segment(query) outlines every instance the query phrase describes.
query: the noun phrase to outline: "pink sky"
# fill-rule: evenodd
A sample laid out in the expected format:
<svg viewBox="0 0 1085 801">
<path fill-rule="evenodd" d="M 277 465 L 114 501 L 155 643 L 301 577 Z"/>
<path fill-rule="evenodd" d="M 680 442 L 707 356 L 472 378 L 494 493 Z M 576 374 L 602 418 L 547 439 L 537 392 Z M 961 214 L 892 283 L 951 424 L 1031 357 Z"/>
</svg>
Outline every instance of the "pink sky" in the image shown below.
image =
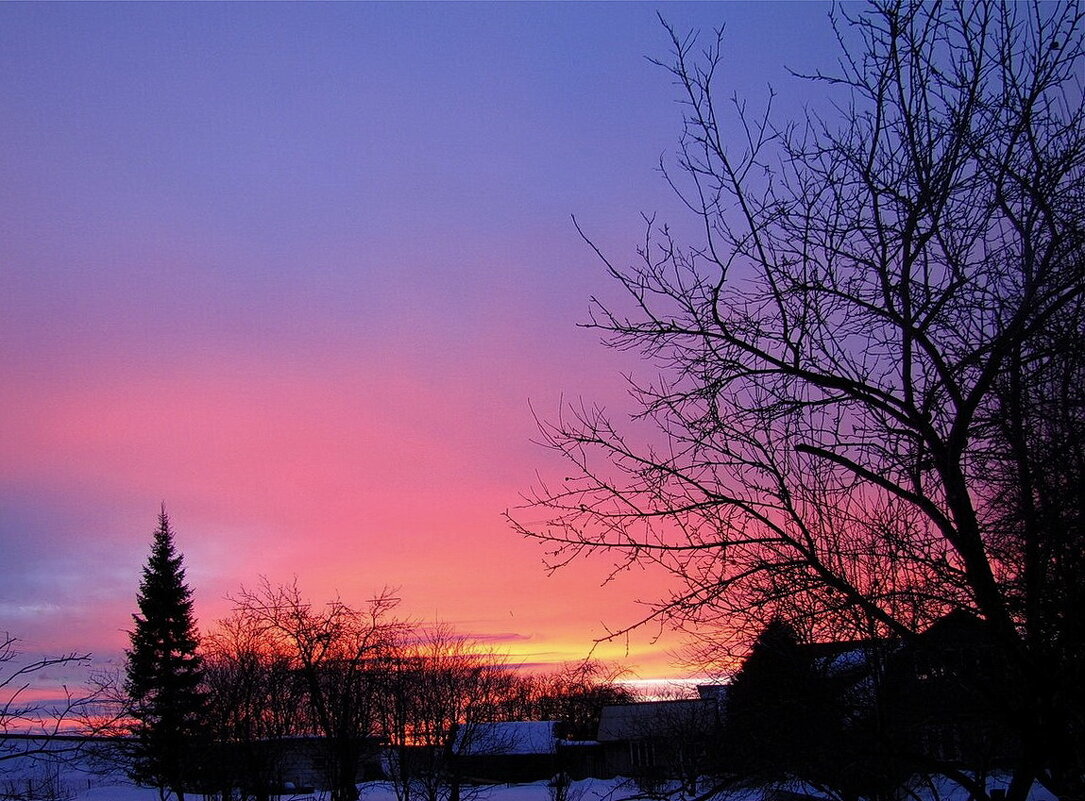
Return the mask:
<svg viewBox="0 0 1085 801">
<path fill-rule="evenodd" d="M 592 332 L 578 329 L 591 295 L 615 296 L 602 268 L 569 222 L 576 217 L 620 263 L 633 257 L 644 211 L 682 222 L 681 209 L 654 168 L 679 135 L 680 111 L 667 75 L 644 56 L 666 56 L 666 37 L 648 4 L 8 5 L 0 7 L 0 178 L 0 371 L 0 624 L 39 650 L 86 649 L 115 660 L 122 649 L 159 504 L 167 503 L 204 625 L 227 613 L 226 595 L 260 579 L 298 582 L 315 601 L 335 594 L 359 603 L 385 585 L 400 587 L 403 616 L 448 622 L 533 664 L 583 658 L 607 629 L 628 626 L 667 588 L 658 576 L 637 572 L 603 587 L 606 559 L 545 575 L 538 546 L 515 536 L 501 517 L 540 476 L 559 477 L 561 466 L 535 444 L 533 411 L 552 417 L 564 396 L 624 407 L 622 370 L 647 370 L 633 356 L 606 351 Z M 667 4 L 666 15 L 680 29 L 729 24 L 733 88 L 761 96 L 772 81 L 786 106 L 805 97 L 784 70 L 824 63 L 833 46 L 823 4 Z M 650 677 L 685 674 L 673 656 L 681 641 L 646 632 L 596 651 Z"/>
</svg>

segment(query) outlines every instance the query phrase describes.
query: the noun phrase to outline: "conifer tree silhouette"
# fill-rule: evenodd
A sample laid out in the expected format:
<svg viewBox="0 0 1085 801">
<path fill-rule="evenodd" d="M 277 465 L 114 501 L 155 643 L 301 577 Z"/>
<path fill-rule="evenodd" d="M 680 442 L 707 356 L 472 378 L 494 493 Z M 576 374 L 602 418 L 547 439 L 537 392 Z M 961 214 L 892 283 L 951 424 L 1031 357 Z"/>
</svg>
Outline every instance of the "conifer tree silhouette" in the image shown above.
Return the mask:
<svg viewBox="0 0 1085 801">
<path fill-rule="evenodd" d="M 193 612 L 192 592 L 186 583 L 182 555 L 175 550 L 173 533 L 163 503 L 150 555 L 144 568 L 137 601 L 140 612 L 133 615 L 135 627 L 130 633 L 131 646 L 127 653 L 126 680 L 125 687 L 133 720 L 133 757 L 130 768 L 131 777 L 139 783 L 158 787 L 161 793 L 172 791 L 180 801 L 184 800 L 184 787 L 193 785 L 205 699 L 201 688 L 203 673 Z"/>
<path fill-rule="evenodd" d="M 729 746 L 733 757 L 744 772 L 763 780 L 775 780 L 797 775 L 804 776 L 819 736 L 824 736 L 825 700 L 823 690 L 809 658 L 804 652 L 792 627 L 781 619 L 775 618 L 770 621 L 754 643 L 748 656 L 731 684 L 727 707 L 727 725 L 732 741 Z"/>
</svg>

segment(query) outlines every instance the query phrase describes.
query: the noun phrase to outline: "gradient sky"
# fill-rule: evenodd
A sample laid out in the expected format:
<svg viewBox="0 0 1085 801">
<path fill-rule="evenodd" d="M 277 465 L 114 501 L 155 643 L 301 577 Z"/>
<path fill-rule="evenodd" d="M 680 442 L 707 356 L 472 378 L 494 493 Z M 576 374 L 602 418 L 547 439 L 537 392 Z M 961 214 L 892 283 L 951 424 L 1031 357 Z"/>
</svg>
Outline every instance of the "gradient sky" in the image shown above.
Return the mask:
<svg viewBox="0 0 1085 801">
<path fill-rule="evenodd" d="M 227 594 L 259 580 L 298 581 L 309 598 L 361 602 L 385 585 L 399 586 L 404 616 L 445 620 L 532 663 L 583 658 L 593 639 L 643 613 L 634 600 L 659 594 L 655 576 L 637 573 L 600 588 L 607 561 L 581 564 L 548 578 L 537 545 L 515 537 L 500 517 L 539 476 L 560 475 L 561 466 L 535 444 L 533 410 L 552 418 L 564 395 L 624 407 L 622 371 L 643 369 L 634 358 L 609 351 L 583 328 L 589 296 L 616 293 L 569 220 L 572 213 L 618 263 L 631 260 L 645 211 L 692 229 L 655 167 L 674 148 L 681 121 L 675 86 L 645 56 L 666 57 L 668 43 L 652 4 L 5 4 L 0 7 L 0 623 L 33 650 L 90 650 L 104 660 L 121 652 L 160 502 L 168 506 L 204 627 L 228 612 Z M 679 30 L 727 25 L 726 86 L 760 100 L 771 82 L 785 110 L 812 91 L 785 71 L 833 64 L 835 50 L 824 3 L 669 3 L 661 9 Z M 642 676 L 677 675 L 673 636 L 653 644 L 648 633 L 598 652 L 627 662 Z"/>
</svg>

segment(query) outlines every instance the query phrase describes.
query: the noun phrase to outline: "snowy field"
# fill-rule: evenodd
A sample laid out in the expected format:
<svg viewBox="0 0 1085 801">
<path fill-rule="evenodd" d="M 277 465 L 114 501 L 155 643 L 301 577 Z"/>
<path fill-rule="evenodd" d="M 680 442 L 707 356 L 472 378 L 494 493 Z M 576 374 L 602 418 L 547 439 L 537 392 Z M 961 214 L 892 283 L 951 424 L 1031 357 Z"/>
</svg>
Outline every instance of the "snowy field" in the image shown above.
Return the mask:
<svg viewBox="0 0 1085 801">
<path fill-rule="evenodd" d="M 618 801 L 638 796 L 643 799 L 635 783 L 623 779 L 609 780 L 589 780 L 573 783 L 568 792 L 567 801 Z M 544 781 L 530 784 L 502 785 L 488 787 L 465 796 L 473 801 L 555 801 L 552 791 Z M 87 788 L 84 781 L 84 789 L 71 788 L 73 795 L 66 796 L 69 801 L 158 801 L 158 794 L 156 790 L 120 784 L 112 784 Z M 915 788 L 917 801 L 967 801 L 968 793 L 950 782 L 944 781 L 933 791 L 929 788 Z M 387 783 L 374 783 L 359 785 L 361 801 L 397 801 L 394 792 Z M 720 801 L 761 801 L 765 792 L 759 789 L 736 791 L 720 796 Z M 328 795 L 317 793 L 310 795 L 280 796 L 279 801 L 327 801 Z M 1031 801 L 1055 801 L 1054 796 L 1037 787 L 1030 796 Z M 198 795 L 185 798 L 199 799 Z M 811 788 L 793 788 L 798 790 Z"/>
<path fill-rule="evenodd" d="M 22 760 L 0 762 L 0 795 L 9 794 L 16 797 L 33 789 L 31 797 L 52 801 L 159 801 L 157 789 L 134 787 L 119 775 L 96 775 L 71 766 L 60 766 L 38 763 L 16 764 Z M 619 779 L 610 780 L 591 779 L 572 783 L 563 801 L 619 801 L 636 797 L 644 799 L 642 792 L 633 780 Z M 559 801 L 545 781 L 536 783 L 465 788 L 463 801 Z M 968 801 L 969 793 L 950 781 L 942 779 L 937 781 L 914 786 L 909 798 L 915 801 Z M 396 801 L 395 793 L 387 782 L 371 782 L 359 786 L 362 801 Z M 729 792 L 719 796 L 719 801 L 763 801 L 768 787 Z M 277 801 L 327 801 L 328 793 L 279 796 Z M 1036 786 L 1029 801 L 1056 801 L 1052 795 Z M 817 797 L 822 795 L 811 787 L 791 786 L 784 789 Z M 1007 786 L 1007 777 L 991 777 L 988 782 L 989 789 Z M 187 795 L 187 799 L 200 800 L 200 795 Z"/>
<path fill-rule="evenodd" d="M 50 781 L 47 785 L 56 790 L 56 801 L 159 801 L 157 789 L 136 787 L 119 778 L 91 776 L 76 770 L 68 770 L 59 775 L 59 782 Z M 552 792 L 545 782 L 527 784 L 490 786 L 483 788 L 472 788 L 463 794 L 464 801 L 555 801 Z M 637 788 L 633 783 L 622 780 L 608 781 L 588 780 L 576 783 L 568 790 L 567 801 L 616 801 L 637 794 Z M 359 785 L 361 801 L 396 801 L 395 793 L 388 783 L 372 782 Z M 277 801 L 327 801 L 328 793 L 319 793 L 279 796 Z M 185 797 L 194 801 L 201 798 L 197 793 Z M 37 779 L 45 778 L 39 771 Z"/>
</svg>

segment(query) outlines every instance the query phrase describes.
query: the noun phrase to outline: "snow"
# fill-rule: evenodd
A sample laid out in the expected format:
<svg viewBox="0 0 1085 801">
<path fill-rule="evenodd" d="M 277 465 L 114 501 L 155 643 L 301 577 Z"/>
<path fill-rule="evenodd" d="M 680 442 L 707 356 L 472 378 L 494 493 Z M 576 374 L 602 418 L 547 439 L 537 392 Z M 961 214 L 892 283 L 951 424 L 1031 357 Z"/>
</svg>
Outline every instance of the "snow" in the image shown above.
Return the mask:
<svg viewBox="0 0 1085 801">
<path fill-rule="evenodd" d="M 969 801 L 970 793 L 951 779 L 941 776 L 936 776 L 915 785 L 911 788 L 919 801 Z M 1000 789 L 1004 790 L 1008 789 L 1010 781 L 1009 775 L 996 773 L 988 777 L 986 784 L 988 790 Z M 1057 801 L 1056 797 L 1036 783 L 1031 790 L 1029 796 L 1029 801 Z"/>
<path fill-rule="evenodd" d="M 158 801 L 157 789 L 149 788 L 139 788 L 124 784 L 98 786 L 74 794 L 70 801 Z M 551 789 L 545 781 L 526 784 L 501 785 L 485 788 L 480 796 L 472 794 L 472 798 L 483 798 L 487 801 L 552 801 Z M 613 781 L 587 780 L 582 782 L 575 782 L 567 797 L 572 801 L 613 801 L 636 793 L 636 789 L 629 785 L 624 793 L 620 789 L 629 783 L 619 780 Z M 396 795 L 390 784 L 382 782 L 373 782 L 360 785 L 361 801 L 396 801 Z M 327 793 L 310 795 L 282 796 L 280 801 L 326 801 Z"/>
<path fill-rule="evenodd" d="M 123 785 L 108 785 L 89 789 L 76 795 L 77 801 L 158 801 L 158 795 L 157 790 Z"/>
<path fill-rule="evenodd" d="M 639 795 L 640 791 L 631 780 L 618 778 L 613 780 L 592 779 L 574 782 L 568 793 L 568 801 L 617 801 Z M 158 793 L 155 789 L 134 787 L 122 782 L 78 790 L 68 784 L 69 791 L 75 791 L 70 801 L 158 801 Z M 480 796 L 487 801 L 552 801 L 552 791 L 545 781 L 526 784 L 501 785 L 485 788 Z M 918 801 L 967 801 L 969 793 L 945 778 L 934 781 L 934 787 L 914 787 Z M 372 782 L 360 785 L 361 801 L 397 801 L 390 783 Z M 761 801 L 764 792 L 759 789 L 743 789 L 720 795 L 720 801 Z M 317 793 L 312 795 L 294 796 L 282 796 L 282 801 L 326 801 L 328 795 Z M 1056 801 L 1052 794 L 1036 786 L 1030 796 L 1030 801 Z M 1007 784 L 1006 777 L 992 777 L 988 787 L 1003 787 Z M 817 798 L 818 793 L 811 788 L 802 788 Z"/>
<path fill-rule="evenodd" d="M 466 731 L 467 741 L 465 745 L 458 736 L 457 751 L 465 755 L 496 754 L 508 755 L 551 754 L 555 752 L 556 740 L 554 732 L 556 723 L 552 721 L 514 721 L 514 722 L 480 723 L 460 731 L 462 736 Z"/>
<path fill-rule="evenodd" d="M 58 797 L 70 801 L 158 801 L 157 789 L 135 787 L 120 774 L 106 775 L 88 773 L 71 764 L 61 765 L 31 760 L 15 759 L 5 761 L 0 769 L 0 792 L 9 789 L 20 791 L 28 779 L 37 784 L 42 781 L 50 782 Z M 620 778 L 612 780 L 591 779 L 572 783 L 566 795 L 567 801 L 621 801 L 635 797 L 643 798 L 642 790 L 631 779 Z M 545 781 L 524 784 L 488 786 L 472 790 L 471 797 L 477 801 L 554 801 L 554 791 Z M 969 801 L 969 792 L 943 776 L 927 781 L 917 782 L 909 788 L 915 801 Z M 370 782 L 360 786 L 362 801 L 397 801 L 393 787 L 388 782 Z M 718 796 L 718 801 L 762 801 L 770 787 L 735 790 Z M 327 801 L 328 795 L 320 792 L 307 795 L 282 796 L 279 801 Z M 795 784 L 778 788 L 817 797 L 823 795 L 811 786 Z M 1009 776 L 995 774 L 987 778 L 988 789 L 1007 788 Z M 1036 785 L 1030 795 L 1030 801 L 1057 801 L 1054 796 Z M 550 723 L 531 728 L 531 734 L 552 731 Z"/>
</svg>

